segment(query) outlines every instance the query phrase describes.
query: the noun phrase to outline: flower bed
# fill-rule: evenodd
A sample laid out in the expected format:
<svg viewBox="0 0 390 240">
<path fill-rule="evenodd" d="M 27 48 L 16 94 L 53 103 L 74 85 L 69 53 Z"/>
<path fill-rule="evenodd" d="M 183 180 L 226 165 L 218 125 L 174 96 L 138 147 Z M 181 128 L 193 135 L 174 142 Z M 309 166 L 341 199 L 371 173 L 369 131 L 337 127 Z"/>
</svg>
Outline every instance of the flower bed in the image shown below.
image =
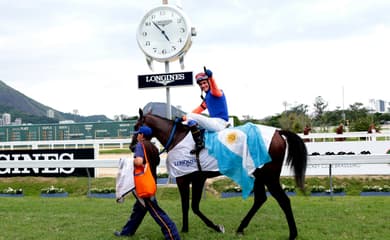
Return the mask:
<svg viewBox="0 0 390 240">
<path fill-rule="evenodd" d="M 169 178 L 169 174 L 167 173 L 158 173 L 157 176 L 157 184 L 168 184 L 169 182 L 168 183 Z M 174 178 L 169 179 L 171 180 L 170 184 L 176 184 L 176 179 Z"/>
<path fill-rule="evenodd" d="M 221 198 L 225 198 L 236 197 L 242 196 L 242 190 L 239 186 L 235 185 L 230 185 L 232 186 L 227 186 L 221 193 Z M 252 192 L 250 196 L 253 196 L 253 194 Z"/>
<path fill-rule="evenodd" d="M 242 189 L 238 186 L 232 186 L 227 188 L 222 192 L 221 193 L 221 198 L 223 198 L 238 197 L 242 195 Z M 282 187 L 285 192 L 288 196 L 296 196 L 295 187 L 293 186 L 289 186 L 282 184 Z M 270 191 L 269 193 L 267 189 L 266 194 L 267 196 L 271 196 Z M 253 193 L 251 193 L 250 196 L 253 196 Z"/>
<path fill-rule="evenodd" d="M 67 197 L 68 195 L 68 193 L 62 188 L 57 188 L 53 186 L 50 186 L 50 187 L 42 189 L 41 188 L 41 192 L 40 196 L 43 197 Z"/>
<path fill-rule="evenodd" d="M 321 192 L 311 193 L 311 196 L 345 196 L 345 192 L 333 192 L 327 191 L 325 192 Z"/>
<path fill-rule="evenodd" d="M 390 196 L 390 187 L 389 185 L 379 186 L 378 185 L 372 186 L 366 186 L 368 185 L 364 186 L 361 193 L 360 192 L 360 196 Z"/>
<path fill-rule="evenodd" d="M 242 192 L 221 192 L 221 198 L 225 198 L 238 197 L 242 196 Z M 253 193 L 251 193 L 250 196 L 253 196 Z"/>
<path fill-rule="evenodd" d="M 115 189 L 116 188 L 101 188 L 103 189 L 97 188 L 92 188 L 89 193 L 88 197 L 103 198 L 116 198 Z"/>
<path fill-rule="evenodd" d="M 23 190 L 21 189 L 14 189 L 10 187 L 9 187 L 5 189 L 4 189 L 0 192 L 0 196 L 3 197 L 23 197 L 24 195 Z"/>
<path fill-rule="evenodd" d="M 311 188 L 311 196 L 345 196 L 345 187 L 343 186 L 336 186 L 338 185 L 333 186 L 332 192 L 330 189 L 326 189 L 324 186 L 318 185 L 313 185 Z"/>
<path fill-rule="evenodd" d="M 171 178 L 171 182 L 170 183 L 168 182 L 169 178 L 157 178 L 157 184 L 169 184 L 167 183 L 172 184 L 176 184 L 176 180 L 175 178 Z"/>
</svg>

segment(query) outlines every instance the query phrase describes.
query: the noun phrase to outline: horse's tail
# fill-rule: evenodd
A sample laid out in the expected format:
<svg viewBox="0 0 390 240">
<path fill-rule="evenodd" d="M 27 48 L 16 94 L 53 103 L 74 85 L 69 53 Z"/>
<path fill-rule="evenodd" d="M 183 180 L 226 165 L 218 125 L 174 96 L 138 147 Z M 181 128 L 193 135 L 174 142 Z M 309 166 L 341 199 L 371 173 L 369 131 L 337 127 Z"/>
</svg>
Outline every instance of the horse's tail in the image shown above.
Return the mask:
<svg viewBox="0 0 390 240">
<path fill-rule="evenodd" d="M 306 146 L 301 137 L 294 133 L 290 131 L 284 130 L 280 130 L 279 133 L 285 137 L 286 137 L 288 146 L 287 164 L 294 169 L 294 174 L 296 183 L 299 188 L 304 191 L 305 178 L 305 174 L 307 165 L 307 150 Z"/>
</svg>

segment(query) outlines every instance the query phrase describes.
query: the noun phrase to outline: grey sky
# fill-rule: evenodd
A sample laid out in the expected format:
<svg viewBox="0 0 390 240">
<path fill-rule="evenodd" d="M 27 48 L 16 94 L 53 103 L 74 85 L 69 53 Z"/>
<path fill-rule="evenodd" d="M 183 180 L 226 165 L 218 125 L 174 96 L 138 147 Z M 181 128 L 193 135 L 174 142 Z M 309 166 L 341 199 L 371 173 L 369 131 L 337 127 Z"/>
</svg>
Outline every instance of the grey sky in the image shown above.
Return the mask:
<svg viewBox="0 0 390 240">
<path fill-rule="evenodd" d="M 371 1 L 360 0 L 316 1 L 203 1 L 190 1 L 182 0 L 181 4 L 198 33 L 185 59 L 186 67 L 184 71 L 201 72 L 204 65 L 214 71 L 218 85 L 226 92 L 231 115 L 263 117 L 283 111 L 284 100 L 292 105 L 302 103 L 311 106 L 316 96 L 321 96 L 329 103 L 329 108 L 360 102 L 367 104 L 369 99 L 374 98 L 390 101 L 387 89 L 390 74 L 388 70 L 390 51 L 390 2 L 377 0 Z M 117 0 L 112 1 L 96 0 L 0 0 L 0 77 L 5 83 L 44 104 L 66 113 L 78 108 L 81 115 L 104 114 L 110 117 L 119 114 L 136 115 L 138 109 L 150 101 L 166 101 L 165 89 L 137 90 L 137 75 L 151 73 L 136 42 L 135 34 L 139 21 L 147 10 L 162 3 L 156 0 L 145 1 Z M 171 88 L 171 101 L 173 105 L 181 105 L 184 111 L 190 111 L 200 103 L 198 86 Z M 163 64 L 155 63 L 156 72 L 164 72 Z M 174 61 L 171 65 L 171 71 L 182 71 Z"/>
</svg>

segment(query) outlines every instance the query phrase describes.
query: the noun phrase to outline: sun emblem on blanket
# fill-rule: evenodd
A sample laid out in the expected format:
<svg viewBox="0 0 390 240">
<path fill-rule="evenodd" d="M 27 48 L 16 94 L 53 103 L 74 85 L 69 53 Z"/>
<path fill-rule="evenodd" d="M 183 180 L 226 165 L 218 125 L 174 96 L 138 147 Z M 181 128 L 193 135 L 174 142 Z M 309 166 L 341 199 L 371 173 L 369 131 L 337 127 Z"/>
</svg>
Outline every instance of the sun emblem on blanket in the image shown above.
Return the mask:
<svg viewBox="0 0 390 240">
<path fill-rule="evenodd" d="M 232 144 L 236 142 L 237 140 L 237 134 L 236 132 L 232 132 L 228 134 L 227 134 L 226 138 L 226 142 L 229 144 Z"/>
</svg>

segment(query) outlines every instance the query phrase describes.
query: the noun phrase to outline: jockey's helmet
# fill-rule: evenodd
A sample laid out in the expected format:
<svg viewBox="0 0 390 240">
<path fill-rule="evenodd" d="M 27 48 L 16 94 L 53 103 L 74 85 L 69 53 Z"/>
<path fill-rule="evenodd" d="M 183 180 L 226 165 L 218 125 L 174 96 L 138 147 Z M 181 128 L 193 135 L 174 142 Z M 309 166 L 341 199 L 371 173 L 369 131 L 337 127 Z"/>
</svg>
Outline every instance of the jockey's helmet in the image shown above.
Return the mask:
<svg viewBox="0 0 390 240">
<path fill-rule="evenodd" d="M 199 73 L 195 76 L 195 78 L 196 80 L 199 85 L 199 82 L 204 80 L 208 80 L 208 76 L 203 72 Z"/>
</svg>

